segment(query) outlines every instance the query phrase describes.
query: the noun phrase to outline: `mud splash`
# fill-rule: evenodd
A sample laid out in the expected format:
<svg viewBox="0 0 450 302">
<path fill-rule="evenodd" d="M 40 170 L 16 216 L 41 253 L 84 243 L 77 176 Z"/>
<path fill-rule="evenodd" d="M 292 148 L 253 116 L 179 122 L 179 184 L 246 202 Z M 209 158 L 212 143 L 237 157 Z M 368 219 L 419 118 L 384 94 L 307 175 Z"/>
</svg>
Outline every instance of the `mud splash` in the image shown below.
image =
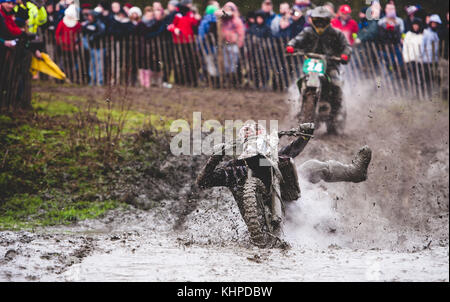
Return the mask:
<svg viewBox="0 0 450 302">
<path fill-rule="evenodd" d="M 304 194 L 301 202 L 293 207 L 296 213 L 291 221 L 309 221 L 309 229 L 301 237 L 306 238 L 318 228 L 332 229 L 331 236 L 338 244 L 352 248 L 372 248 L 406 252 L 418 251 L 431 246 L 448 247 L 449 221 L 449 189 L 448 185 L 449 165 L 449 120 L 448 104 L 437 101 L 422 102 L 389 98 L 382 99 L 366 98 L 369 87 L 360 87 L 347 93 L 346 103 L 348 112 L 347 130 L 343 137 L 328 137 L 321 128 L 317 136 L 310 144 L 297 162 L 298 166 L 310 157 L 322 160 L 336 159 L 348 163 L 361 145 L 370 145 L 373 151 L 373 158 L 369 170 L 369 180 L 360 184 L 334 184 L 322 183 L 311 188 L 303 181 Z M 326 244 L 330 242 L 330 236 L 322 236 L 315 234 L 313 238 Z M 302 227 L 294 224 L 293 232 L 300 232 Z"/>
</svg>

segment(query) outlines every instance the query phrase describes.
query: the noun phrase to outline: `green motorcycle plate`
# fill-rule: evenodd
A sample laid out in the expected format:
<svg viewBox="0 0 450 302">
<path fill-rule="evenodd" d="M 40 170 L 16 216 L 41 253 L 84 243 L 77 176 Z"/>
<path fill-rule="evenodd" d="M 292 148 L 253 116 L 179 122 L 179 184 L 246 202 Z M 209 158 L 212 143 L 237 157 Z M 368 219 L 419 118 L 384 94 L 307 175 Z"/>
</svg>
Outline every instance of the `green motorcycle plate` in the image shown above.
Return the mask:
<svg viewBox="0 0 450 302">
<path fill-rule="evenodd" d="M 306 74 L 313 72 L 321 74 L 325 74 L 325 62 L 322 60 L 318 59 L 314 59 L 308 58 L 309 59 L 305 59 L 303 66 L 303 72 Z"/>
</svg>

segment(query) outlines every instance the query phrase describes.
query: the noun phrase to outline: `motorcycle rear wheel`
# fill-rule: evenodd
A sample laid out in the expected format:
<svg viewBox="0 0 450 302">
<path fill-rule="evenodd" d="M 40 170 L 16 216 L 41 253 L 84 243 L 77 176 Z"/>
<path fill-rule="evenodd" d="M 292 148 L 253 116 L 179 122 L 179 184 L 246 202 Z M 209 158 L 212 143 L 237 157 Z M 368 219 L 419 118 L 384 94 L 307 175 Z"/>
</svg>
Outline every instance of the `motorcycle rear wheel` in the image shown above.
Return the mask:
<svg viewBox="0 0 450 302">
<path fill-rule="evenodd" d="M 341 108 L 338 113 L 334 116 L 330 116 L 330 120 L 326 122 L 327 130 L 327 134 L 339 135 L 343 134 L 346 126 L 347 114 L 347 112 L 345 102 L 342 102 Z"/>
</svg>

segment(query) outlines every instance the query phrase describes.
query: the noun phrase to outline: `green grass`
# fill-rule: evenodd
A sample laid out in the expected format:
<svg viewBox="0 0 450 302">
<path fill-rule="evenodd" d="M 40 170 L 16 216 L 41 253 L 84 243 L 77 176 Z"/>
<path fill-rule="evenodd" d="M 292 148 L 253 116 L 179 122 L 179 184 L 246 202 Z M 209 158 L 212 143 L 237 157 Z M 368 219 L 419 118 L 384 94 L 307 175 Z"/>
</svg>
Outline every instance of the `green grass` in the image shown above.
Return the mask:
<svg viewBox="0 0 450 302">
<path fill-rule="evenodd" d="M 88 101 L 90 104 L 90 111 L 103 121 L 107 119 L 109 114 L 113 119 L 117 120 L 122 117 L 123 113 L 120 109 L 113 107 L 108 109 L 105 102 L 101 101 L 100 99 L 94 100 L 88 100 L 85 98 L 80 96 L 66 95 L 53 95 L 49 93 L 40 92 L 33 94 L 32 106 L 38 114 L 46 115 L 51 117 L 62 116 L 73 117 L 74 114 L 86 110 Z M 172 120 L 160 115 L 129 109 L 126 113 L 126 121 L 123 129 L 124 133 L 133 133 L 142 128 L 145 123 L 151 124 L 159 130 L 169 130 Z"/>
<path fill-rule="evenodd" d="M 74 113 L 79 112 L 79 108 L 69 103 L 61 101 L 54 101 L 44 100 L 40 97 L 39 100 L 33 99 L 32 105 L 35 110 L 40 114 L 51 116 L 51 117 L 61 115 L 72 116 Z"/>
<path fill-rule="evenodd" d="M 125 113 L 115 108 L 108 109 L 104 104 L 95 104 L 89 112 L 98 121 L 94 124 L 81 126 L 76 124 L 86 111 L 87 100 L 75 96 L 63 99 L 44 94 L 35 94 L 32 102 L 33 110 L 27 113 L 15 114 L 0 114 L 0 230 L 10 229 L 14 230 L 61 224 L 69 224 L 77 221 L 99 217 L 109 210 L 124 205 L 116 200 L 109 198 L 109 184 L 116 173 L 117 167 L 129 161 L 142 161 L 149 167 L 160 155 L 158 140 L 152 138 L 137 141 L 136 134 L 147 124 L 158 125 L 152 129 L 167 130 L 170 123 L 159 116 L 135 111 L 127 111 L 126 122 L 121 132 L 117 144 L 108 143 L 104 134 L 94 139 L 92 129 L 104 128 L 105 121 L 110 117 L 114 121 L 118 121 Z M 146 152 L 136 152 L 138 147 L 144 148 Z"/>
<path fill-rule="evenodd" d="M 43 201 L 40 196 L 25 194 L 18 194 L 1 206 L 0 211 L 0 229 L 3 230 L 31 229 L 37 227 L 41 227 L 54 225 L 67 224 L 82 220 L 96 218 L 102 215 L 107 211 L 116 208 L 121 204 L 115 201 L 91 202 L 82 201 L 74 202 L 63 202 L 57 199 L 53 200 Z"/>
</svg>

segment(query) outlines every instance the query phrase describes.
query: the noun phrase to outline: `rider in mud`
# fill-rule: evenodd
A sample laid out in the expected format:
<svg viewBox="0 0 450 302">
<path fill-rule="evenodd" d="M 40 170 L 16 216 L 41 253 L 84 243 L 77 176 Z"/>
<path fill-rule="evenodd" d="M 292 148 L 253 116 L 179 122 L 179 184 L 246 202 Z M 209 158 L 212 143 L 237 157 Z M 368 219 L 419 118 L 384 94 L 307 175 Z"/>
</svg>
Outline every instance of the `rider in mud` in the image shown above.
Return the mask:
<svg viewBox="0 0 450 302">
<path fill-rule="evenodd" d="M 260 179 L 269 193 L 271 184 L 271 171 L 269 166 L 262 164 L 262 151 L 251 157 L 241 157 L 230 160 L 222 164 L 224 149 L 211 156 L 197 177 L 197 184 L 201 189 L 219 186 L 225 186 L 230 189 L 238 205 L 242 216 L 244 217 L 243 208 L 244 186 L 249 168 L 252 170 L 252 175 Z M 312 183 L 317 183 L 322 180 L 329 182 L 361 182 L 367 180 L 367 169 L 371 159 L 371 149 L 366 146 L 361 148 L 351 164 L 347 165 L 333 160 L 325 162 L 310 160 L 304 163 L 300 168 L 301 175 Z M 275 190 L 281 193 L 282 204 L 300 199 L 300 191 L 297 174 L 293 159 L 301 153 L 309 141 L 308 134 L 312 134 L 314 130 L 314 124 L 300 124 L 300 126 L 292 131 L 305 134 L 307 136 L 300 136 L 291 143 L 278 151 L 277 165 L 282 177 Z M 264 128 L 260 132 L 261 126 L 250 127 L 246 124 L 240 132 L 242 139 L 246 140 L 250 135 L 266 139 L 267 135 Z M 267 243 L 265 238 L 251 238 L 253 242 L 259 246 L 263 246 Z M 268 194 L 264 198 L 265 202 L 274 197 Z M 244 146 L 243 154 L 248 153 Z"/>
<path fill-rule="evenodd" d="M 294 53 L 295 49 L 299 49 L 307 53 L 315 53 L 329 56 L 340 57 L 342 64 L 347 64 L 352 50 L 350 45 L 343 33 L 337 29 L 333 28 L 330 24 L 332 16 L 327 8 L 323 7 L 316 7 L 311 13 L 311 27 L 306 28 L 292 40 L 288 42 L 286 49 L 287 53 Z M 327 75 L 330 79 L 329 83 L 325 83 L 322 92 L 323 98 L 329 101 L 332 107 L 331 112 L 332 120 L 327 123 L 327 130 L 329 134 L 337 134 L 341 131 L 339 123 L 343 118 L 342 113 L 342 101 L 343 95 L 341 87 L 342 83 L 340 78 L 339 63 L 331 60 L 327 64 Z"/>
</svg>

